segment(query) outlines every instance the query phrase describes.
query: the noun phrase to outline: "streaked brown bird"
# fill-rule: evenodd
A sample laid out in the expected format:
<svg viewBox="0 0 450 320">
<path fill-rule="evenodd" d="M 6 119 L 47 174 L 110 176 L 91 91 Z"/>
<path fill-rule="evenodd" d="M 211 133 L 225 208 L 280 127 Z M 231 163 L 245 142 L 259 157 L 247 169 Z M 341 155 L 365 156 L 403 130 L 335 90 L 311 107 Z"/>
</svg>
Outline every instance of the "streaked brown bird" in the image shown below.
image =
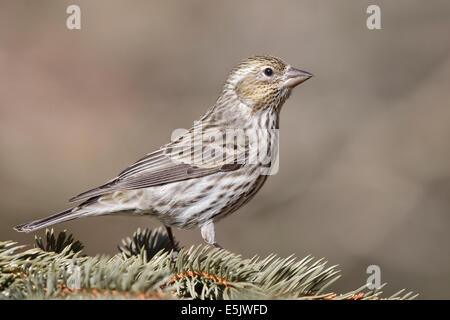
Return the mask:
<svg viewBox="0 0 450 320">
<path fill-rule="evenodd" d="M 174 245 L 171 227 L 186 229 L 200 226 L 203 239 L 209 244 L 217 246 L 214 229 L 214 223 L 244 205 L 257 193 L 273 170 L 278 154 L 278 140 L 279 116 L 281 108 L 295 86 L 312 77 L 310 73 L 295 68 L 272 56 L 254 56 L 243 61 L 232 70 L 217 101 L 195 125 L 175 140 L 150 153 L 130 166 L 113 179 L 101 186 L 74 197 L 70 201 L 84 200 L 81 204 L 51 216 L 15 227 L 16 231 L 29 232 L 58 223 L 78 218 L 103 215 L 146 215 L 156 217 L 166 226 L 172 245 Z"/>
</svg>

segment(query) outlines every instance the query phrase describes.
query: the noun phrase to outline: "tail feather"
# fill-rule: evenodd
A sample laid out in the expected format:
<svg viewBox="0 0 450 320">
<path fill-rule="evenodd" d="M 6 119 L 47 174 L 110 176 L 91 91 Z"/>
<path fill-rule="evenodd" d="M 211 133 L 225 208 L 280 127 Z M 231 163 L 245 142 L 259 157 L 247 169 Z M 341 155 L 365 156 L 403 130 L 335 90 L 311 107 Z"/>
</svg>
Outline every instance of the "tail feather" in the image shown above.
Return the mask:
<svg viewBox="0 0 450 320">
<path fill-rule="evenodd" d="M 42 219 L 36 220 L 25 224 L 19 225 L 14 227 L 14 230 L 21 232 L 29 232 L 47 227 L 59 223 L 83 217 L 103 215 L 106 214 L 117 214 L 121 212 L 128 212 L 136 209 L 136 194 L 132 192 L 124 197 L 119 196 L 106 198 L 99 202 L 100 196 L 92 197 L 85 201 L 79 205 L 69 209 Z"/>
<path fill-rule="evenodd" d="M 50 226 L 59 223 L 75 219 L 83 215 L 76 209 L 80 209 L 78 207 L 74 207 L 56 214 L 52 215 L 48 217 L 30 222 L 25 224 L 19 225 L 14 227 L 14 230 L 21 232 L 29 232 Z"/>
</svg>

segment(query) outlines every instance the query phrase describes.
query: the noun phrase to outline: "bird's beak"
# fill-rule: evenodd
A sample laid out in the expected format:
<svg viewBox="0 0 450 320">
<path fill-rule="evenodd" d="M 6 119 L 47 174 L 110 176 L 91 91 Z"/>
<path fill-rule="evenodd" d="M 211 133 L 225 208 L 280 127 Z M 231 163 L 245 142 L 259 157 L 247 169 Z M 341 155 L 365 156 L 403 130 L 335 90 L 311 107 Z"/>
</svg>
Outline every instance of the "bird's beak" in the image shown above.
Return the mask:
<svg viewBox="0 0 450 320">
<path fill-rule="evenodd" d="M 311 73 L 297 69 L 291 66 L 289 66 L 286 71 L 284 77 L 285 79 L 282 84 L 283 88 L 293 88 L 303 82 L 307 80 L 313 76 Z"/>
</svg>

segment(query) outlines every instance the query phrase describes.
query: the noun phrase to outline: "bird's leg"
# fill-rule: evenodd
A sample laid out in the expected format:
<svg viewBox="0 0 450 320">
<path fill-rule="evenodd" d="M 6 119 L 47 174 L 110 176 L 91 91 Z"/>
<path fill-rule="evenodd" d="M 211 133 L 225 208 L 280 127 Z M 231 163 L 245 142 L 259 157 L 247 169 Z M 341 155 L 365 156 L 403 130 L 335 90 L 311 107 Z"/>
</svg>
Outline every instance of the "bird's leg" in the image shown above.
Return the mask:
<svg viewBox="0 0 450 320">
<path fill-rule="evenodd" d="M 172 227 L 165 226 L 169 239 L 170 242 L 172 247 L 173 251 L 176 252 L 178 251 L 178 247 L 176 245 L 171 228 Z"/>
<path fill-rule="evenodd" d="M 219 248 L 223 248 L 215 241 L 215 236 L 214 223 L 211 221 L 206 222 L 201 228 L 201 233 L 202 237 L 206 243 L 214 246 Z"/>
</svg>

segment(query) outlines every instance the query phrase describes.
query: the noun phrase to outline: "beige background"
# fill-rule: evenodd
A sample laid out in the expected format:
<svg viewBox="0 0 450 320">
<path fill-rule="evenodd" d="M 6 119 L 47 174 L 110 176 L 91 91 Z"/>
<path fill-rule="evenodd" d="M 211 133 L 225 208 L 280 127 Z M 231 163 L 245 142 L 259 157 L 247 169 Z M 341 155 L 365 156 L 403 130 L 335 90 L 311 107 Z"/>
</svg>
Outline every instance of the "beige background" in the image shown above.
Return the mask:
<svg viewBox="0 0 450 320">
<path fill-rule="evenodd" d="M 68 198 L 106 181 L 143 155 L 165 143 L 174 128 L 188 128 L 217 98 L 228 71 L 243 58 L 256 54 L 272 54 L 316 75 L 297 89 L 282 110 L 280 172 L 272 177 L 251 203 L 217 225 L 218 241 L 228 249 L 246 256 L 276 252 L 283 256 L 294 253 L 301 257 L 309 253 L 340 265 L 344 276 L 333 287 L 338 291 L 354 289 L 365 283 L 367 265 L 374 264 L 381 266 L 382 282 L 388 282 L 387 294 L 405 288 L 421 293 L 421 298 L 449 298 L 450 280 L 449 232 L 450 216 L 450 19 L 450 2 L 410 0 L 384 1 L 61 1 L 0 1 L 0 215 L 0 239 L 32 243 L 34 235 L 14 233 L 12 226 L 65 209 Z M 147 218 L 101 217 L 78 220 L 55 226 L 57 230 L 67 228 L 86 245 L 88 254 L 114 253 L 121 238 L 130 235 L 138 227 L 156 227 L 159 222 Z M 82 8 L 82 31 L 68 31 L 65 25 L 66 7 L 74 2 Z M 367 4 L 380 4 L 382 11 L 382 31 L 369 31 L 365 25 Z M 185 246 L 201 243 L 200 232 L 194 231 L 174 231 Z"/>
</svg>

